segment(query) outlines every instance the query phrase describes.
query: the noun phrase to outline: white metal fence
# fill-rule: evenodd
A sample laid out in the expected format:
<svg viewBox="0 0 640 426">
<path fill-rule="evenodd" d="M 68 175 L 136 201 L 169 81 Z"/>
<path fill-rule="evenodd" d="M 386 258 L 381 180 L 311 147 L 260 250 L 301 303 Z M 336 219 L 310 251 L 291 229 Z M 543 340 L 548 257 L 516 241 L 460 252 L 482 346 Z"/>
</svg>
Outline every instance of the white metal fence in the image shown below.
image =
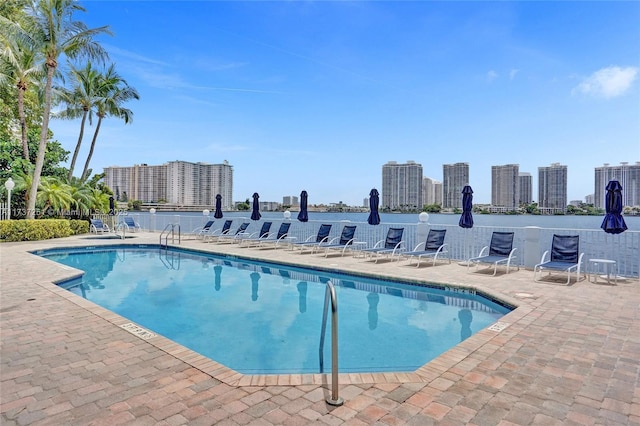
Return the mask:
<svg viewBox="0 0 640 426">
<path fill-rule="evenodd" d="M 567 229 L 553 228 L 476 226 L 470 229 L 463 229 L 456 225 L 447 225 L 427 223 L 384 223 L 374 226 L 365 222 L 339 221 L 310 221 L 305 223 L 292 219 L 289 234 L 296 237 L 297 241 L 302 241 L 316 234 L 321 224 L 326 223 L 332 225 L 330 237 L 339 237 L 344 225 L 357 225 L 355 240 L 367 242 L 367 247 L 372 247 L 377 241 L 384 240 L 389 228 L 404 228 L 403 240 L 407 249 L 411 250 L 418 244 L 424 241 L 430 228 L 447 230 L 445 241 L 452 259 L 463 260 L 478 254 L 483 247 L 489 245 L 493 231 L 514 232 L 514 247 L 518 248 L 516 263 L 527 268 L 531 268 L 540 261 L 543 253 L 551 248 L 551 241 L 554 234 L 565 235 L 580 235 L 580 251 L 584 253 L 584 268 L 589 268 L 588 259 L 597 258 L 616 260 L 619 275 L 627 277 L 640 277 L 640 231 L 629 231 L 616 235 L 610 235 L 599 229 Z M 210 218 L 190 215 L 154 215 L 133 213 L 129 215 L 146 230 L 159 231 L 171 223 L 180 224 L 182 235 L 188 234 L 203 226 Z M 250 222 L 247 232 L 258 232 L 265 219 L 258 221 L 252 221 L 249 216 L 241 217 L 234 216 L 227 219 L 233 219 L 232 232 L 243 222 Z M 268 219 L 272 223 L 272 230 L 276 231 L 284 219 Z M 106 216 L 107 223 L 117 223 L 119 219 L 117 216 Z M 221 227 L 226 217 L 215 221 L 212 229 Z"/>
</svg>

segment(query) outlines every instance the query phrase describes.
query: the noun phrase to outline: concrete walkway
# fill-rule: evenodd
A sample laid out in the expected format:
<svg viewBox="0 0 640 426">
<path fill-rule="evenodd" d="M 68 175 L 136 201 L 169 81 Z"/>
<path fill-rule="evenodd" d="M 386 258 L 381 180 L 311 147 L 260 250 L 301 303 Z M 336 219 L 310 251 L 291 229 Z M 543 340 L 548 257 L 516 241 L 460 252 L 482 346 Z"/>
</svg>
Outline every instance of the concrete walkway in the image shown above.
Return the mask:
<svg viewBox="0 0 640 426">
<path fill-rule="evenodd" d="M 534 283 L 532 272 L 523 269 L 494 277 L 482 272 L 467 273 L 465 268 L 456 263 L 416 268 L 388 262 L 376 264 L 351 256 L 326 258 L 316 255 L 203 243 L 199 240 L 183 241 L 180 246 L 307 266 L 316 266 L 397 278 L 476 288 L 520 306 L 501 320 L 503 330 L 483 330 L 413 373 L 341 374 L 339 391 L 345 405 L 333 408 L 324 401 L 330 394 L 330 376 L 314 375 L 244 376 L 159 336 L 146 340 L 120 327 L 130 321 L 63 290 L 51 282 L 75 276 L 79 272 L 27 252 L 43 248 L 121 243 L 86 235 L 40 242 L 0 244 L 0 424 L 105 425 L 129 424 L 142 425 L 300 425 L 315 424 L 338 425 L 462 425 L 640 425 L 640 283 L 637 279 L 618 282 L 617 286 L 580 281 L 567 287 L 557 282 Z M 158 235 L 141 232 L 126 243 L 157 243 Z"/>
</svg>

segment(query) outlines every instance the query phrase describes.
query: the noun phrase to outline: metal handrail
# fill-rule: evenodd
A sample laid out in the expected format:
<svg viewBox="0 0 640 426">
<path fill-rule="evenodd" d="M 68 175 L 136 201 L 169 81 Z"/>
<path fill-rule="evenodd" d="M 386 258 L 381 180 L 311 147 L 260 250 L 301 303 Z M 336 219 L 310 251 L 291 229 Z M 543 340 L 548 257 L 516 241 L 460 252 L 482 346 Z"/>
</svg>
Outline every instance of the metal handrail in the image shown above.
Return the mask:
<svg viewBox="0 0 640 426">
<path fill-rule="evenodd" d="M 177 226 L 178 238 L 178 244 L 180 244 L 181 240 L 180 223 L 171 223 L 167 224 L 161 233 L 159 239 L 159 245 L 162 246 L 162 240 L 164 235 L 165 241 L 164 247 L 168 246 L 168 239 L 170 233 L 172 240 L 172 244 L 175 243 L 175 229 Z M 166 231 L 166 236 L 165 234 Z"/>
<path fill-rule="evenodd" d="M 332 283 L 328 280 L 325 295 L 325 300 L 324 304 L 322 326 L 319 351 L 320 365 L 320 372 L 323 372 L 323 350 L 325 337 L 327 317 L 328 307 L 329 301 L 331 301 L 332 321 L 332 342 L 331 346 L 332 354 L 332 383 L 331 396 L 325 399 L 329 405 L 340 406 L 344 403 L 343 399 L 339 397 L 338 376 L 338 309 L 337 298 L 335 288 Z"/>
</svg>

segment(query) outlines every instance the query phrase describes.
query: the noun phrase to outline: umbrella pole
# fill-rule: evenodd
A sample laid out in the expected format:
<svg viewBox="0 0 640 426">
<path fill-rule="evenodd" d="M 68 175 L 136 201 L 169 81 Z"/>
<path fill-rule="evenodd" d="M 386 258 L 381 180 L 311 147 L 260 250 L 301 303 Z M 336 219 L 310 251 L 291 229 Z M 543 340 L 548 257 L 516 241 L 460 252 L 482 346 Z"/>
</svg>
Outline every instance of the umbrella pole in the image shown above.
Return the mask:
<svg viewBox="0 0 640 426">
<path fill-rule="evenodd" d="M 466 228 L 464 232 L 464 260 L 461 262 L 459 262 L 459 265 L 464 266 L 469 266 L 469 257 L 470 259 L 469 250 L 469 233 L 471 230 L 471 228 Z"/>
</svg>

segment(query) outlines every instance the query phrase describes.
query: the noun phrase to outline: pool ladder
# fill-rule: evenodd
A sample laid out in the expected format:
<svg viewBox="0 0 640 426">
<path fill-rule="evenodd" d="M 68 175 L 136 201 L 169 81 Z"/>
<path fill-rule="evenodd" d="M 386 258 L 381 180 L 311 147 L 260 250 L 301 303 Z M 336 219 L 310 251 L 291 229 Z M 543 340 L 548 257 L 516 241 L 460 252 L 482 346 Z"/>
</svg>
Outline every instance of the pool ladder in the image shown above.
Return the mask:
<svg viewBox="0 0 640 426">
<path fill-rule="evenodd" d="M 319 351 L 320 367 L 320 372 L 323 373 L 323 352 L 326 329 L 328 306 L 331 301 L 332 323 L 331 336 L 332 340 L 331 344 L 332 358 L 332 383 L 331 396 L 325 399 L 329 405 L 340 406 L 344 403 L 343 399 L 339 397 L 338 378 L 338 311 L 337 298 L 335 288 L 331 281 L 327 281 L 327 285 L 326 289 L 321 334 Z"/>
<path fill-rule="evenodd" d="M 180 223 L 171 223 L 166 225 L 161 233 L 159 239 L 159 245 L 166 247 L 168 246 L 168 239 L 171 235 L 172 245 L 175 241 L 175 237 L 176 229 L 177 227 L 177 232 L 178 244 L 180 244 L 181 238 L 180 227 Z M 164 245 L 163 242 L 163 237 L 164 239 Z"/>
</svg>

